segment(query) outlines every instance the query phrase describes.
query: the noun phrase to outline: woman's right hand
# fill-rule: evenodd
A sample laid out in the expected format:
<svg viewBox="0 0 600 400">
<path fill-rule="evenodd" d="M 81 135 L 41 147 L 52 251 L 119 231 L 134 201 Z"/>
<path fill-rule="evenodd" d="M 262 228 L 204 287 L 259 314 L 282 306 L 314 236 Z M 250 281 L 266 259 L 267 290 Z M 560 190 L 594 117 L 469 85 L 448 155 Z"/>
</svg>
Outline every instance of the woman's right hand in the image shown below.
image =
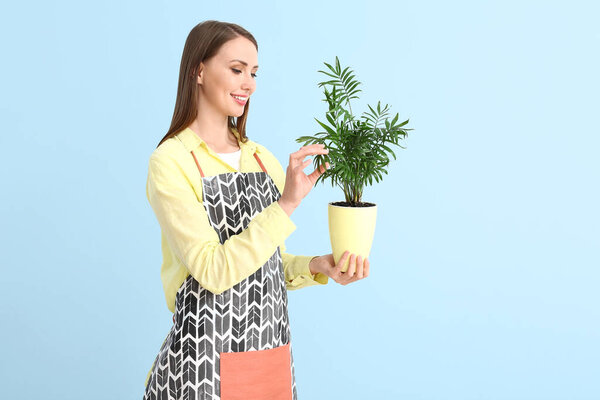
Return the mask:
<svg viewBox="0 0 600 400">
<path fill-rule="evenodd" d="M 290 154 L 289 163 L 286 173 L 286 177 L 284 190 L 279 200 L 280 205 L 289 216 L 302 200 L 314 186 L 320 175 L 326 171 L 322 166 L 320 171 L 316 169 L 309 175 L 305 175 L 303 169 L 312 162 L 312 159 L 304 161 L 305 156 L 320 154 L 328 154 L 329 150 L 325 148 L 323 144 L 313 144 L 301 147 L 298 151 Z M 326 167 L 329 168 L 329 163 L 326 163 Z"/>
<path fill-rule="evenodd" d="M 367 277 L 369 274 L 370 264 L 368 258 L 363 259 L 362 256 L 345 251 L 336 264 L 332 253 L 322 256 L 315 257 L 310 261 L 309 268 L 311 274 L 322 273 L 333 279 L 338 283 L 344 286 L 348 284 Z M 348 266 L 346 271 L 342 273 L 341 268 L 348 260 Z"/>
</svg>

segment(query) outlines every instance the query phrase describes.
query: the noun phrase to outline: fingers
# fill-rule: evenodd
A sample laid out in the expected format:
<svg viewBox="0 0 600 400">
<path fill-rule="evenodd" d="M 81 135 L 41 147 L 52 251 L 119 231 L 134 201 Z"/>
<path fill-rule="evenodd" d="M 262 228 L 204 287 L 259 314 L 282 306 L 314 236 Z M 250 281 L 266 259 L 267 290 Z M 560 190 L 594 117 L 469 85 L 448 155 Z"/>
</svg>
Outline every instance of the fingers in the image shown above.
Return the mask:
<svg viewBox="0 0 600 400">
<path fill-rule="evenodd" d="M 362 255 L 361 257 L 360 255 L 357 261 L 357 268 L 355 276 L 356 276 L 356 280 L 362 279 L 364 275 L 364 266 L 365 264 L 362 259 Z"/>
<path fill-rule="evenodd" d="M 321 166 L 313 171 L 308 177 L 314 185 L 314 184 L 319 177 L 321 175 L 325 172 L 328 167 L 329 169 L 329 164 L 330 163 L 326 162 L 325 167 Z"/>
<path fill-rule="evenodd" d="M 352 254 L 350 258 L 349 264 L 348 268 L 346 272 L 346 276 L 344 276 L 348 279 L 353 277 L 355 273 L 356 269 L 357 257 L 355 254 Z"/>
<path fill-rule="evenodd" d="M 369 262 L 367 257 L 363 262 L 362 256 L 353 254 L 351 254 L 347 271 L 343 272 L 339 271 L 345 260 L 342 260 L 343 256 L 340 260 L 339 266 L 335 268 L 337 268 L 339 272 L 336 281 L 344 286 L 348 284 L 364 278 L 368 276 L 369 272 Z M 346 255 L 347 252 L 343 254 Z"/>
<path fill-rule="evenodd" d="M 295 167 L 300 169 L 303 170 L 307 166 L 313 161 L 310 159 L 303 161 L 299 167 Z"/>
<path fill-rule="evenodd" d="M 313 145 L 302 146 L 299 150 L 295 152 L 290 154 L 289 164 L 296 167 L 301 164 L 302 160 L 309 155 L 324 154 L 328 154 L 329 150 L 324 148 L 326 147 L 322 144 L 311 144 Z"/>
<path fill-rule="evenodd" d="M 341 282 L 342 285 L 347 285 L 347 284 L 352 282 L 357 279 L 354 276 L 356 271 L 356 267 L 357 257 L 355 254 L 351 254 L 347 271 L 342 275 Z"/>
<path fill-rule="evenodd" d="M 332 276 L 336 282 L 340 283 L 341 273 L 342 275 L 341 269 L 342 267 L 345 263 L 349 256 L 349 251 L 345 251 L 342 255 L 334 269 L 332 273 Z"/>
</svg>

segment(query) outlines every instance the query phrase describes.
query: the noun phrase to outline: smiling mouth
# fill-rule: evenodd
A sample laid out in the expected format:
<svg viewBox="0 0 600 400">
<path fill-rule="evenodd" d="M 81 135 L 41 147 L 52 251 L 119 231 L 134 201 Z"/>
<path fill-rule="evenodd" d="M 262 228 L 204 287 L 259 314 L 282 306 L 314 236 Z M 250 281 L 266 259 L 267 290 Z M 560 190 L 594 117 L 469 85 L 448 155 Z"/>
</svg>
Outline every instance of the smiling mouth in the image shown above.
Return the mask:
<svg viewBox="0 0 600 400">
<path fill-rule="evenodd" d="M 247 97 L 242 100 L 242 98 L 241 97 L 237 97 L 233 95 L 231 95 L 234 100 L 235 101 L 239 104 L 241 105 L 245 105 L 247 101 L 248 98 Z"/>
</svg>

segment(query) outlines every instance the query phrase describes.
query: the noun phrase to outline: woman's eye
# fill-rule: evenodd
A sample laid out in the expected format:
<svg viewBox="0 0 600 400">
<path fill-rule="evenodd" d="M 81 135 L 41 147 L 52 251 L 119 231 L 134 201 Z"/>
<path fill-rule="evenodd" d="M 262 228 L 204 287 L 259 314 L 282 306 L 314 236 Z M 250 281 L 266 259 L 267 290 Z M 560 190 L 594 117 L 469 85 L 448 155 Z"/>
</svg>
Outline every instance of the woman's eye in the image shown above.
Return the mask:
<svg viewBox="0 0 600 400">
<path fill-rule="evenodd" d="M 241 73 L 241 71 L 237 69 L 232 68 L 232 69 L 236 74 Z M 253 78 L 256 78 L 257 76 L 257 74 L 251 74 Z"/>
</svg>

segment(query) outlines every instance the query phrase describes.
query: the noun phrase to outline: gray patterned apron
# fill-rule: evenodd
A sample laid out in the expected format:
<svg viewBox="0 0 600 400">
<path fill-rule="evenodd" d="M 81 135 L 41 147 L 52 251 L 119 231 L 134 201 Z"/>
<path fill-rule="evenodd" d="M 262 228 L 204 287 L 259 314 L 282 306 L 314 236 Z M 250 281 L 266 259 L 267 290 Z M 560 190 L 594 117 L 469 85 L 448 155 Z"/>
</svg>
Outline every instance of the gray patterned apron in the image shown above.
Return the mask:
<svg viewBox="0 0 600 400">
<path fill-rule="evenodd" d="M 254 273 L 231 288 L 217 295 L 205 289 L 189 274 L 176 293 L 174 323 L 162 345 L 155 360 L 145 390 L 143 400 L 215 399 L 222 400 L 242 398 L 247 399 L 297 399 L 287 302 L 287 294 L 280 249 L 278 246 L 270 259 Z M 244 230 L 255 215 L 280 198 L 281 194 L 255 152 L 254 156 L 264 172 L 231 172 L 205 177 L 192 150 L 193 156 L 201 176 L 203 191 L 202 202 L 207 211 L 210 223 L 218 234 L 221 243 Z M 227 395 L 220 389 L 227 379 Z M 226 376 L 224 368 L 226 359 L 230 366 Z M 243 364 L 243 358 L 250 364 Z M 252 369 L 243 366 L 252 365 Z"/>
</svg>

